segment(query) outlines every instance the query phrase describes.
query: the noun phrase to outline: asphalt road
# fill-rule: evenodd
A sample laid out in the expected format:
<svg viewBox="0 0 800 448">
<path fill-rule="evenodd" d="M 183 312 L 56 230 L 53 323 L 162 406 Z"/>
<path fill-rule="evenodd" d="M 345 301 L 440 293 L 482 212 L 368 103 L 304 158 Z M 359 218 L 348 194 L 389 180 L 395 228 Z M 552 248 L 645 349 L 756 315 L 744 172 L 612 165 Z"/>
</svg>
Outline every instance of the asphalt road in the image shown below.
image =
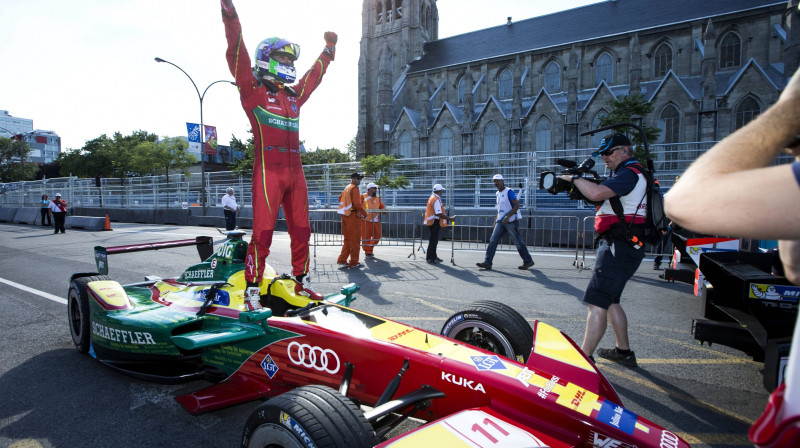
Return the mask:
<svg viewBox="0 0 800 448">
<path fill-rule="evenodd" d="M 112 371 L 74 349 L 67 324 L 65 298 L 71 273 L 94 271 L 93 246 L 109 246 L 189 238 L 202 234 L 222 239 L 214 228 L 116 224 L 111 232 L 72 231 L 54 236 L 49 228 L 0 223 L 0 447 L 136 447 L 237 446 L 245 419 L 259 403 L 250 403 L 195 417 L 182 410 L 173 397 L 208 385 L 201 381 L 171 387 L 135 380 Z M 690 333 L 692 317 L 701 317 L 701 300 L 692 294 L 690 285 L 664 283 L 646 259 L 623 294 L 623 306 L 628 314 L 631 343 L 641 367 L 630 369 L 598 359 L 598 366 L 614 386 L 628 409 L 669 429 L 697 447 L 752 446 L 746 436 L 748 428 L 764 409 L 768 396 L 761 383 L 761 366 L 735 350 L 720 346 L 699 346 Z M 582 341 L 586 310 L 580 299 L 592 272 L 575 268 L 569 255 L 532 253 L 536 264 L 529 272 L 516 269 L 521 262 L 517 254 L 498 252 L 491 271 L 480 271 L 473 265 L 483 259 L 483 252 L 456 251 L 455 264 L 427 265 L 419 248 L 414 259 L 411 247 L 377 247 L 375 260 L 366 260 L 364 270 L 341 270 L 335 263 L 340 247 L 317 247 L 312 278 L 319 293 L 329 293 L 352 281 L 362 286 L 354 307 L 438 333 L 445 318 L 474 301 L 486 299 L 501 301 L 514 307 L 531 322 L 538 319 L 557 327 L 578 342 Z M 121 283 L 140 282 L 145 275 L 176 276 L 198 259 L 195 248 L 188 247 L 110 256 L 110 275 Z M 268 261 L 279 273 L 290 272 L 288 235 L 277 232 Z M 448 241 L 440 243 L 439 256 L 450 260 Z M 614 342 L 610 327 L 600 347 L 612 347 Z"/>
</svg>

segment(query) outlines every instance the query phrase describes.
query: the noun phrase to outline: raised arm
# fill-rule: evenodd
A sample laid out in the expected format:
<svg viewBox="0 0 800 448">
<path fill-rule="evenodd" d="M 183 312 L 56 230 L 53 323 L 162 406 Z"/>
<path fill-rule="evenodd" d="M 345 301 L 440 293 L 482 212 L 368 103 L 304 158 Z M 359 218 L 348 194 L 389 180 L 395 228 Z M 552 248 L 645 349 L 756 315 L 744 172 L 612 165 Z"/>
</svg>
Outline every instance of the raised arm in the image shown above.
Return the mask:
<svg viewBox="0 0 800 448">
<path fill-rule="evenodd" d="M 320 84 L 330 62 L 334 60 L 335 56 L 335 46 L 338 40 L 337 34 L 333 32 L 324 32 L 324 38 L 326 43 L 322 52 L 308 71 L 303 76 L 294 87 L 298 95 L 297 100 L 301 106 L 307 101 L 311 94 Z"/>
<path fill-rule="evenodd" d="M 257 83 L 252 73 L 252 66 L 250 58 L 242 38 L 241 25 L 235 8 L 231 0 L 220 0 L 222 13 L 222 18 L 225 29 L 226 38 L 228 45 L 226 53 L 226 57 L 230 71 L 234 78 L 237 85 L 240 89 L 254 89 Z"/>
</svg>

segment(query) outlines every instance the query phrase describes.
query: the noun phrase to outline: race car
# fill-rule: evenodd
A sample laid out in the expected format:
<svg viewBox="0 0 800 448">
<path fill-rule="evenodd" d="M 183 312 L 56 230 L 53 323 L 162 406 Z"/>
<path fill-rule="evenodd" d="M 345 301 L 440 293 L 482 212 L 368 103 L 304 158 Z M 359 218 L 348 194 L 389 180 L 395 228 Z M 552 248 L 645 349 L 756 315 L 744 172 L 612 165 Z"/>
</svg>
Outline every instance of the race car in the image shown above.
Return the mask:
<svg viewBox="0 0 800 448">
<path fill-rule="evenodd" d="M 128 246 L 94 248 L 98 272 L 72 275 L 68 295 L 69 324 L 76 348 L 112 368 L 135 377 L 170 383 L 205 378 L 210 386 L 175 398 L 190 414 L 199 414 L 253 400 L 269 399 L 255 409 L 246 422 L 241 442 L 243 447 L 417 447 L 421 446 L 586 447 L 689 447 L 683 439 L 623 407 L 613 387 L 567 335 L 538 320 L 531 326 L 518 312 L 499 302 L 480 301 L 446 319 L 439 335 L 350 308 L 357 285 L 351 284 L 317 302 L 295 294 L 294 279 L 267 269 L 261 288 L 263 309 L 248 310 L 244 298 L 245 282 L 243 273 L 246 248 L 241 232 L 231 232 L 215 251 L 211 237 Z M 196 244 L 202 261 L 188 268 L 180 277 L 167 279 L 149 277 L 142 283 L 122 285 L 108 278 L 108 257 L 114 254 Z M 397 429 L 410 416 L 428 423 L 411 430 Z"/>
</svg>

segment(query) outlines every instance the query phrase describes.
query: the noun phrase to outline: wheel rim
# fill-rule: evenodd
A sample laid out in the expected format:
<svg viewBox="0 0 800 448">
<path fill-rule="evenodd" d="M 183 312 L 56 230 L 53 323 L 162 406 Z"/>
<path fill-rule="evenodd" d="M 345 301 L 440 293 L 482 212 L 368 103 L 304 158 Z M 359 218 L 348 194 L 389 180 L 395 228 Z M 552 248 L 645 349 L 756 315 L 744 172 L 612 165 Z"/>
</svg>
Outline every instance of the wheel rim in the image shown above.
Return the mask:
<svg viewBox="0 0 800 448">
<path fill-rule="evenodd" d="M 257 427 L 253 432 L 248 443 L 248 448 L 306 448 L 290 430 L 281 425 L 273 423 L 265 423 Z"/>
<path fill-rule="evenodd" d="M 470 345 L 484 349 L 513 359 L 516 356 L 514 350 L 509 340 L 495 327 L 485 322 L 479 321 L 462 321 L 452 327 L 447 336 Z"/>
</svg>

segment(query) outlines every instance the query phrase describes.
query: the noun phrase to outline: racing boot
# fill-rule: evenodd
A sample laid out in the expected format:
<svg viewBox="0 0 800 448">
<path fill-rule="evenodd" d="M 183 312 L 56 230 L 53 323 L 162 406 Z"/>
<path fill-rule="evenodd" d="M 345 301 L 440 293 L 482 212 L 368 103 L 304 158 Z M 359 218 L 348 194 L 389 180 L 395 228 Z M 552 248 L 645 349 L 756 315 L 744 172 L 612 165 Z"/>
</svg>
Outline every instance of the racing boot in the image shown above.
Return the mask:
<svg viewBox="0 0 800 448">
<path fill-rule="evenodd" d="M 245 291 L 244 298 L 248 310 L 256 310 L 262 308 L 260 301 L 260 288 L 257 286 L 248 286 Z"/>
<path fill-rule="evenodd" d="M 323 300 L 323 296 L 315 291 L 310 283 L 310 279 L 306 274 L 303 274 L 296 276 L 295 294 L 298 295 L 308 297 L 313 300 Z"/>
</svg>

